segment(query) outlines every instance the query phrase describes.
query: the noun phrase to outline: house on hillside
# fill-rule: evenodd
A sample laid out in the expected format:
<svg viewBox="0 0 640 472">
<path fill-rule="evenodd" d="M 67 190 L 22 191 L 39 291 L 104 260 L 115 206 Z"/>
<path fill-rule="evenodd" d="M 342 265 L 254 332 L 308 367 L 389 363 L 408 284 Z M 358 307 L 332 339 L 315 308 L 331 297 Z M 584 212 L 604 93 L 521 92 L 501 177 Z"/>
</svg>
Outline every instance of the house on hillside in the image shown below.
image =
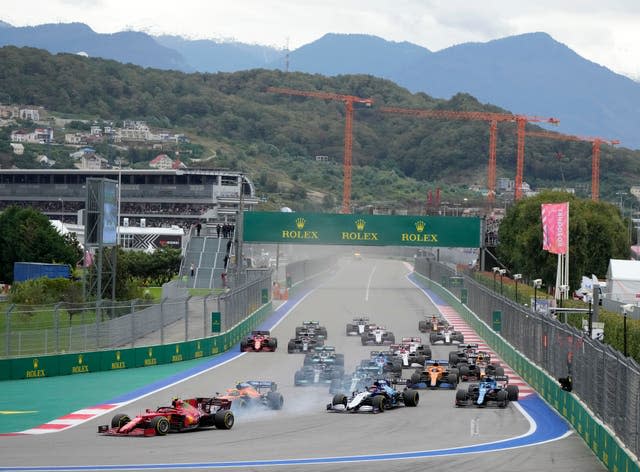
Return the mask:
<svg viewBox="0 0 640 472">
<path fill-rule="evenodd" d="M 173 169 L 174 162 L 168 155 L 164 154 L 160 154 L 149 162 L 149 167 L 157 169 Z"/>
</svg>

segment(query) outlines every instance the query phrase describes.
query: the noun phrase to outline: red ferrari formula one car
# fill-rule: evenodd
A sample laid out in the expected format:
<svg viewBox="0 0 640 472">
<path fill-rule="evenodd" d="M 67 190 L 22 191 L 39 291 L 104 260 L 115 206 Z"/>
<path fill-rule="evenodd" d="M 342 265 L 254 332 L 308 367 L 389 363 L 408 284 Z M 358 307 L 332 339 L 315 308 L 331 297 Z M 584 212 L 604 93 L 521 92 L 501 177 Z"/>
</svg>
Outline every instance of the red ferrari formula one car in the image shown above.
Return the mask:
<svg viewBox="0 0 640 472">
<path fill-rule="evenodd" d="M 275 351 L 277 347 L 277 339 L 270 336 L 270 331 L 252 331 L 248 337 L 241 341 L 240 348 L 241 352 L 258 352 L 262 351 L 271 352 Z"/>
<path fill-rule="evenodd" d="M 230 409 L 232 403 L 229 399 L 211 398 L 195 398 L 183 400 L 175 398 L 171 406 L 160 407 L 155 410 L 147 409 L 145 413 L 132 419 L 127 414 L 117 414 L 112 418 L 111 425 L 102 425 L 98 426 L 98 432 L 105 435 L 118 436 L 161 436 L 171 432 L 180 432 L 215 426 L 218 429 L 231 429 L 234 423 L 234 415 Z"/>
</svg>

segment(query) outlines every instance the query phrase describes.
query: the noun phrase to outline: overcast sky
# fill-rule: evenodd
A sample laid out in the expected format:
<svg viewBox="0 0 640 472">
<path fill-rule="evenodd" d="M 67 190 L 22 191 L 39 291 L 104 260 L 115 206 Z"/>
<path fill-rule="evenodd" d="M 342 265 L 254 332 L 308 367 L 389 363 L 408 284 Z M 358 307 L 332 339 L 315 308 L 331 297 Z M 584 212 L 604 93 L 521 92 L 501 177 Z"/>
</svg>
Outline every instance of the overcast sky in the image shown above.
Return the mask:
<svg viewBox="0 0 640 472">
<path fill-rule="evenodd" d="M 128 29 L 156 34 L 175 34 L 190 38 L 222 39 L 273 46 L 294 49 L 317 39 L 327 33 L 358 33 L 375 35 L 391 41 L 408 41 L 435 51 L 463 42 L 480 42 L 530 32 L 546 32 L 585 58 L 636 79 L 640 78 L 640 0 L 339 0 L 33 0 L 2 0 L 0 19 L 16 26 L 63 22 L 84 22 L 98 33 L 112 33 Z"/>
</svg>

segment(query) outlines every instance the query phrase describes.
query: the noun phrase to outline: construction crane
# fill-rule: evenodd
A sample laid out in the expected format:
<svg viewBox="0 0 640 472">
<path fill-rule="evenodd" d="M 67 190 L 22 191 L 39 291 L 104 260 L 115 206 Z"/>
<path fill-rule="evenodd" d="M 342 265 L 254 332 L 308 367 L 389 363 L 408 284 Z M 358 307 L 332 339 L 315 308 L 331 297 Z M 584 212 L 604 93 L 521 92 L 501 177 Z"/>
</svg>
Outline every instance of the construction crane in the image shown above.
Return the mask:
<svg viewBox="0 0 640 472">
<path fill-rule="evenodd" d="M 487 181 L 488 193 L 488 200 L 490 204 L 494 203 L 496 188 L 496 160 L 497 126 L 498 122 L 515 122 L 517 126 L 517 160 L 515 184 L 515 200 L 521 199 L 522 193 L 522 188 L 524 161 L 524 150 L 525 126 L 527 122 L 534 122 L 558 124 L 559 120 L 552 118 L 544 118 L 533 116 L 506 114 L 501 113 L 443 110 L 410 109 L 394 107 L 381 107 L 380 112 L 401 114 L 429 118 L 437 118 L 455 120 L 478 120 L 490 122 L 489 160 Z"/>
<path fill-rule="evenodd" d="M 352 134 L 354 103 L 360 103 L 370 107 L 373 103 L 373 99 L 327 92 L 313 91 L 305 91 L 285 88 L 269 87 L 267 91 L 273 93 L 278 93 L 299 96 L 310 97 L 328 100 L 341 101 L 346 105 L 344 140 L 344 152 L 343 167 L 344 171 L 343 186 L 342 214 L 346 214 L 350 213 L 351 201 L 352 163 Z"/>
<path fill-rule="evenodd" d="M 621 143 L 617 140 L 611 140 L 595 137 L 583 137 L 556 133 L 544 131 L 529 131 L 526 135 L 566 141 L 591 142 L 592 146 L 592 201 L 599 201 L 600 162 L 600 153 L 602 144 L 606 144 L 615 145 Z"/>
</svg>

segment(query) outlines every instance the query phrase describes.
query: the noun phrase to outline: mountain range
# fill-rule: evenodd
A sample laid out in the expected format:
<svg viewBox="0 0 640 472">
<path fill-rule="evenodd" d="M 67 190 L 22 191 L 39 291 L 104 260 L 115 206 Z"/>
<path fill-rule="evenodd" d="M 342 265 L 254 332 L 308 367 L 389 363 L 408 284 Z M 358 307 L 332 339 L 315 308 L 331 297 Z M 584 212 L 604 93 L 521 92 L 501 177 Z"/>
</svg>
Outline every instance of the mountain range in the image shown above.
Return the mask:
<svg viewBox="0 0 640 472">
<path fill-rule="evenodd" d="M 581 136 L 620 140 L 621 146 L 640 150 L 640 133 L 636 130 L 640 119 L 640 84 L 582 57 L 546 33 L 538 32 L 508 37 L 483 43 L 464 43 L 435 52 L 409 42 L 391 42 L 374 36 L 355 34 L 328 34 L 291 52 L 267 46 L 209 40 L 191 40 L 175 36 L 152 36 L 142 32 L 125 31 L 112 34 L 99 34 L 83 23 L 50 24 L 28 27 L 15 27 L 0 20 L 0 46 L 11 45 L 41 48 L 53 53 L 65 52 L 105 58 L 152 68 L 189 72 L 231 72 L 258 68 L 288 70 L 332 76 L 350 74 L 367 74 L 390 80 L 414 93 L 421 92 L 433 97 L 447 99 L 460 92 L 469 93 L 483 103 L 496 105 L 517 114 L 547 118 L 552 117 L 560 120 L 560 125 L 553 130 Z"/>
</svg>

